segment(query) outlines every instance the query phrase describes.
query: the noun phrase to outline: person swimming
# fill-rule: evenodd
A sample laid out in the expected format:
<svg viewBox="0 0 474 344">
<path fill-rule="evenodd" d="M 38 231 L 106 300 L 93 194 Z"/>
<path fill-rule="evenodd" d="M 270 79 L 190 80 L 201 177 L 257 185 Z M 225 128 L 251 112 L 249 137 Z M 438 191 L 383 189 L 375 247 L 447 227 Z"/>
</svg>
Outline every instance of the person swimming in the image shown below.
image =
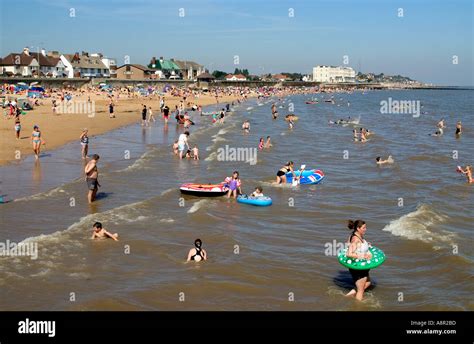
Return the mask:
<svg viewBox="0 0 474 344">
<path fill-rule="evenodd" d="M 105 229 L 100 222 L 95 222 L 93 226 L 93 233 L 91 239 L 103 239 L 110 238 L 114 240 L 114 241 L 118 241 L 118 233 L 116 233 L 112 234 Z"/>
<path fill-rule="evenodd" d="M 370 259 L 372 255 L 369 250 L 370 245 L 364 238 L 367 228 L 365 221 L 359 220 L 354 221 L 350 220 L 348 222 L 348 228 L 352 230 L 352 232 L 347 243 L 349 246 L 347 250 L 346 256 L 350 258 L 359 259 Z M 363 295 L 365 291 L 371 284 L 369 273 L 370 269 L 364 270 L 357 270 L 348 268 L 353 280 L 355 284 L 355 288 L 345 295 L 348 296 L 355 296 L 357 300 L 361 301 L 363 299 Z"/>
<path fill-rule="evenodd" d="M 201 239 L 196 239 L 194 243 L 195 247 L 189 250 L 187 260 L 187 262 L 192 261 L 199 262 L 202 260 L 207 260 L 207 254 L 206 250 L 202 249 L 202 243 Z"/>
<path fill-rule="evenodd" d="M 263 137 L 262 136 L 259 140 L 258 148 L 259 150 L 263 150 L 263 149 L 265 145 Z"/>
<path fill-rule="evenodd" d="M 286 183 L 286 174 L 290 172 L 292 173 L 294 178 L 296 177 L 296 173 L 295 175 L 293 168 L 294 164 L 292 161 L 289 161 L 288 163 L 281 168 L 279 170 L 276 175 L 277 179 L 276 180 L 276 184 L 282 184 Z"/>
<path fill-rule="evenodd" d="M 378 157 L 376 157 L 376 161 L 377 165 L 390 164 L 392 164 L 394 161 L 391 155 L 389 155 L 387 159 L 383 160 L 380 156 Z"/>
</svg>

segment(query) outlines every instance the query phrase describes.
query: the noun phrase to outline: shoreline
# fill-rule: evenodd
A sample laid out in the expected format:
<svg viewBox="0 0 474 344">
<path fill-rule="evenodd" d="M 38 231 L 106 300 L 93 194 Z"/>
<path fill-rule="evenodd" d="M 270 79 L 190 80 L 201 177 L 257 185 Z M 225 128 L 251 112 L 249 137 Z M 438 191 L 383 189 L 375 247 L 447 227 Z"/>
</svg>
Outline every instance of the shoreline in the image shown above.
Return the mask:
<svg viewBox="0 0 474 344">
<path fill-rule="evenodd" d="M 86 114 L 54 114 L 49 105 L 51 99 L 44 99 L 43 104 L 27 112 L 26 116 L 20 116 L 22 128 L 20 140 L 16 140 L 14 135 L 14 119 L 3 118 L 0 125 L 0 132 L 2 136 L 2 144 L 0 148 L 0 167 L 7 166 L 33 155 L 30 137 L 33 125 L 39 126 L 46 144 L 41 150 L 41 154 L 51 150 L 57 149 L 75 141 L 79 142 L 79 137 L 83 128 L 88 128 L 90 138 L 107 133 L 114 130 L 128 126 L 141 121 L 141 103 L 152 107 L 154 116 L 157 122 L 162 120 L 159 108 L 159 98 L 135 98 L 131 99 L 121 99 L 116 103 L 114 113 L 116 118 L 109 118 L 107 99 L 94 99 L 97 108 L 93 118 Z M 217 104 L 215 97 L 205 95 L 194 101 L 203 107 L 212 105 L 229 103 L 236 101 L 239 97 L 232 95 L 220 97 Z M 165 103 L 170 107 L 170 123 L 174 121 L 173 108 L 180 103 L 181 98 L 168 96 Z M 80 157 L 80 149 L 78 145 L 78 157 Z"/>
</svg>

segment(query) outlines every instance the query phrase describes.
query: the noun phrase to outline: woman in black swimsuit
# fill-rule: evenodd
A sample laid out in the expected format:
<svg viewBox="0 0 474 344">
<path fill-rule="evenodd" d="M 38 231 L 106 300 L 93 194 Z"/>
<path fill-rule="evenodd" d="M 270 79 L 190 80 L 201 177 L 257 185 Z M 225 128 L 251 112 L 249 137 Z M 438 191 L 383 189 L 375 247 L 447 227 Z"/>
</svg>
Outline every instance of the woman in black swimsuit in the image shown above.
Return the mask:
<svg viewBox="0 0 474 344">
<path fill-rule="evenodd" d="M 191 249 L 190 250 L 188 254 L 187 261 L 188 262 L 192 260 L 196 262 L 198 262 L 202 260 L 207 260 L 207 252 L 203 249 L 201 248 L 202 244 L 202 242 L 200 239 L 196 239 L 194 243 L 195 247 Z"/>
<path fill-rule="evenodd" d="M 291 161 L 289 161 L 286 165 L 279 169 L 279 170 L 276 175 L 277 177 L 276 183 L 279 184 L 285 184 L 286 182 L 286 175 L 289 171 L 290 172 L 293 174 L 293 177 L 297 177 L 296 176 L 293 169 L 294 163 Z"/>
</svg>

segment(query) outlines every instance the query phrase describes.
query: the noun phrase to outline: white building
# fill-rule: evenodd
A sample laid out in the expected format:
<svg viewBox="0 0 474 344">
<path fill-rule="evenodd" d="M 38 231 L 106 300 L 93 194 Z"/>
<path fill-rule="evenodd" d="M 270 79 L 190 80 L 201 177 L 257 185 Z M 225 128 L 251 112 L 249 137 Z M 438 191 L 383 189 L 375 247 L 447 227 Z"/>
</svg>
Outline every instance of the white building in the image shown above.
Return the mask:
<svg viewBox="0 0 474 344">
<path fill-rule="evenodd" d="M 313 68 L 313 81 L 320 82 L 332 83 L 347 82 L 355 82 L 355 78 L 356 74 L 354 70 L 350 67 L 321 66 L 320 65 Z"/>
<path fill-rule="evenodd" d="M 104 65 L 106 66 L 109 71 L 109 76 L 112 78 L 116 78 L 117 76 L 117 64 L 115 59 L 105 57 L 101 59 Z"/>
<path fill-rule="evenodd" d="M 225 80 L 228 81 L 245 81 L 247 80 L 245 76 L 241 74 L 232 75 L 234 74 L 229 74 L 225 76 Z"/>
<path fill-rule="evenodd" d="M 67 74 L 64 64 L 60 58 L 58 52 L 50 52 L 47 54 L 43 48 L 40 53 L 36 53 L 30 52 L 29 54 L 35 58 L 39 62 L 40 74 L 41 76 L 50 77 L 62 77 Z"/>
<path fill-rule="evenodd" d="M 69 78 L 78 77 L 82 78 L 89 77 L 95 78 L 96 77 L 110 77 L 110 71 L 102 61 L 102 54 L 90 54 L 86 52 L 82 52 L 81 54 L 77 53 L 73 54 L 65 54 L 61 55 L 61 60 L 64 64 Z"/>
<path fill-rule="evenodd" d="M 12 53 L 8 55 L 2 59 L 2 68 L 4 73 L 8 73 L 17 76 L 27 76 L 27 77 L 37 75 L 39 74 L 39 64 L 37 59 L 29 53 L 29 49 L 25 48 L 22 53 Z"/>
</svg>

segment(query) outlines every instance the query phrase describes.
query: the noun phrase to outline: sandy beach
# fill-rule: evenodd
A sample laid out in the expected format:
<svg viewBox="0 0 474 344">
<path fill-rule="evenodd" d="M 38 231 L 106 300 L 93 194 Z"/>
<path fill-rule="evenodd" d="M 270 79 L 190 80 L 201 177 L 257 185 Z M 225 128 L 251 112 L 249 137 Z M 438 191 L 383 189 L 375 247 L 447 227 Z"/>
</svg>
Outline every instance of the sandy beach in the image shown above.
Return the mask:
<svg viewBox="0 0 474 344">
<path fill-rule="evenodd" d="M 15 140 L 14 118 L 7 119 L 5 115 L 0 123 L 0 134 L 2 143 L 0 149 L 0 165 L 4 165 L 26 157 L 33 154 L 31 139 L 31 135 L 34 125 L 38 125 L 42 133 L 43 138 L 46 144 L 41 149 L 42 153 L 73 141 L 79 141 L 79 137 L 83 128 L 88 128 L 90 137 L 101 134 L 111 130 L 141 121 L 141 114 L 142 104 L 152 107 L 153 113 L 157 120 L 161 122 L 162 118 L 159 113 L 159 96 L 132 98 L 120 98 L 116 101 L 114 110 L 115 118 L 109 118 L 108 108 L 109 100 L 105 93 L 99 95 L 94 92 L 87 92 L 73 99 L 87 101 L 88 95 L 95 104 L 95 116 L 90 118 L 88 114 L 82 113 L 78 114 L 54 113 L 52 109 L 51 99 L 46 98 L 41 100 L 42 105 L 36 107 L 25 115 L 21 115 L 21 133 L 20 140 Z M 217 103 L 214 95 L 200 95 L 199 98 L 188 97 L 187 101 L 204 106 Z M 166 102 L 171 111 L 180 103 L 181 97 L 165 96 Z M 224 105 L 239 98 L 233 95 L 221 95 L 217 100 Z M 174 122 L 174 116 L 171 112 L 170 119 Z M 17 96 L 8 95 L 12 98 L 16 98 Z M 4 111 L 8 111 L 7 107 Z"/>
</svg>

